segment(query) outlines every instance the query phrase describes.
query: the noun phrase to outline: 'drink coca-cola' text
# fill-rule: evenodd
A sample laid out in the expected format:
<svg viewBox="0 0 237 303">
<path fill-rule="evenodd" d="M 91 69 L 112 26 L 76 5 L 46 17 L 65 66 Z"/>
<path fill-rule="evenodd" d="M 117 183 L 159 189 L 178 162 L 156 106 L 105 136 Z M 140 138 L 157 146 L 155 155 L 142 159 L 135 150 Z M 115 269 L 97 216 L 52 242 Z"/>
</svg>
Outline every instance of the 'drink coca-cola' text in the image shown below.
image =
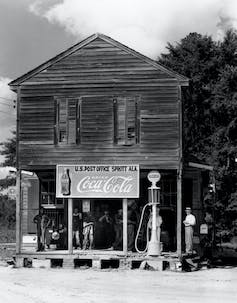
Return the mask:
<svg viewBox="0 0 237 303">
<path fill-rule="evenodd" d="M 80 180 L 80 181 L 77 186 L 77 191 L 81 193 L 89 192 L 106 193 L 128 193 L 132 191 L 133 184 L 130 182 L 134 179 L 132 177 L 116 176 L 109 177 L 107 178 L 103 178 L 87 176 Z"/>
</svg>

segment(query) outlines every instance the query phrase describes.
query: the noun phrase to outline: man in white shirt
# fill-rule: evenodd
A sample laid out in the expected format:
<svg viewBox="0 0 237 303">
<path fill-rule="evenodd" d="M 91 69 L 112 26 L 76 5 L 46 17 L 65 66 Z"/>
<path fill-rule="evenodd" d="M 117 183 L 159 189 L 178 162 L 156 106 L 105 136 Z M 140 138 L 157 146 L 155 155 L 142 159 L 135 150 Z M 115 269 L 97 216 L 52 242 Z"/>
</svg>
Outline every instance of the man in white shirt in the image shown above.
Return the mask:
<svg viewBox="0 0 237 303">
<path fill-rule="evenodd" d="M 185 252 L 189 254 L 192 253 L 193 249 L 193 227 L 194 227 L 196 223 L 196 219 L 194 215 L 192 214 L 191 213 L 191 209 L 190 207 L 186 207 L 185 211 L 186 213 L 186 217 L 184 221 L 183 222 L 185 226 L 185 243 L 186 247 Z"/>
</svg>

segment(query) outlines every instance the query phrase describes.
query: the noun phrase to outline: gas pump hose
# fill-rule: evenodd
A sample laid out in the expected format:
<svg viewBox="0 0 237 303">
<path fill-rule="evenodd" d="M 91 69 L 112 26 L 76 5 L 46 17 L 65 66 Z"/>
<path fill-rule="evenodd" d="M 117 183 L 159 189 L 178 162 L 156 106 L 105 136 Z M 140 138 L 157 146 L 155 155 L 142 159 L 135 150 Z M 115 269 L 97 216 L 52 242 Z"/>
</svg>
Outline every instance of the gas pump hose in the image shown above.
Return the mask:
<svg viewBox="0 0 237 303">
<path fill-rule="evenodd" d="M 152 206 L 154 204 L 160 204 L 158 203 L 148 203 L 143 207 L 141 216 L 138 229 L 137 232 L 135 240 L 135 248 L 138 253 L 142 254 L 146 253 L 147 249 L 148 249 L 149 237 L 149 228 L 147 223 L 146 234 L 146 238 L 147 240 L 145 249 L 141 251 L 141 250 L 138 249 L 138 244 L 137 246 L 138 239 L 142 225 L 142 223 L 146 207 L 148 206 Z"/>
</svg>

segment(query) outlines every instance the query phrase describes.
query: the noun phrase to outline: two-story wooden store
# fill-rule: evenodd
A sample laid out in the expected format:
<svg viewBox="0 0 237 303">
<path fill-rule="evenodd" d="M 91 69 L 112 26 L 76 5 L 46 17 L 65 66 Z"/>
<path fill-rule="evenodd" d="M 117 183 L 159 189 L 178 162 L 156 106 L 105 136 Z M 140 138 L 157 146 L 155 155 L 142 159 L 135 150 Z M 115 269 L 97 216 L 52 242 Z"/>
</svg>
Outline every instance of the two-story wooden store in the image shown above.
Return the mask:
<svg viewBox="0 0 237 303">
<path fill-rule="evenodd" d="M 17 154 L 19 195 L 17 203 L 17 257 L 31 256 L 35 258 L 63 258 L 80 259 L 93 253 L 98 254 L 127 256 L 128 205 L 132 204 L 138 218 L 142 207 L 147 201 L 147 189 L 150 185 L 146 175 L 152 170 L 158 170 L 161 174 L 161 199 L 160 212 L 163 219 L 161 239 L 165 251 L 176 252 L 180 257 L 182 250 L 182 231 L 183 209 L 186 204 L 191 205 L 198 220 L 201 216 L 201 180 L 203 167 L 192 163 L 184 170 L 182 155 L 182 115 L 181 88 L 188 85 L 188 79 L 167 69 L 148 58 L 103 34 L 95 34 L 86 39 L 10 83 L 11 89 L 17 93 Z M 51 222 L 47 229 L 55 230 L 63 226 L 67 241 L 64 248 L 57 249 L 57 239 L 48 242 L 46 251 L 36 253 L 36 243 L 26 249 L 27 241 L 36 235 L 36 226 L 32 221 L 42 205 Z M 108 235 L 107 229 L 102 227 L 100 218 L 107 212 L 114 223 L 116 215 L 122 212 L 123 243 L 121 249 L 109 251 L 103 238 Z M 88 222 L 93 227 L 88 234 L 93 237 L 93 246 L 81 251 L 73 249 L 73 212 L 76 207 L 80 213 L 84 228 Z M 35 175 L 33 185 L 27 187 L 21 177 L 21 170 L 32 171 Z M 27 190 L 35 191 L 28 200 Z M 182 196 L 182 182 L 185 189 Z M 131 197 L 135 202 L 129 203 Z"/>
</svg>

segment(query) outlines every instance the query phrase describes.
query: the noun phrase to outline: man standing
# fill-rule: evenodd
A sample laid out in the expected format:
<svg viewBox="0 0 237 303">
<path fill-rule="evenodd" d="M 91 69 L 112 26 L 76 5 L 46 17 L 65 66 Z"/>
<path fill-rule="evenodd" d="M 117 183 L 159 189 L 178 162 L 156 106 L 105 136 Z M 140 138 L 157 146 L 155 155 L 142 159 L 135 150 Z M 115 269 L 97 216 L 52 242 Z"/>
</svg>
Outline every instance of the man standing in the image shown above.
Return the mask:
<svg viewBox="0 0 237 303">
<path fill-rule="evenodd" d="M 79 213 L 78 207 L 74 209 L 73 218 L 73 238 L 75 245 L 73 246 L 77 249 L 78 247 L 82 248 L 82 213 Z"/>
<path fill-rule="evenodd" d="M 186 253 L 191 254 L 192 254 L 193 250 L 193 227 L 194 227 L 196 223 L 196 219 L 195 216 L 191 213 L 191 209 L 190 207 L 186 207 L 185 211 L 186 213 L 186 217 L 184 221 L 183 222 L 185 226 L 185 240 L 186 250 L 185 248 Z"/>
<path fill-rule="evenodd" d="M 138 223 L 136 209 L 137 206 L 135 200 L 131 199 L 132 200 L 128 200 L 127 220 L 127 229 L 128 243 L 127 245 L 128 251 L 133 251 L 134 249 L 135 235 L 137 223 Z"/>
<path fill-rule="evenodd" d="M 39 214 L 34 217 L 33 222 L 36 223 L 37 227 L 37 251 L 44 251 L 45 247 L 45 243 L 46 239 L 45 234 L 46 236 L 46 230 L 50 223 L 50 219 L 49 218 L 44 212 L 44 208 L 42 206 L 39 210 Z"/>
<path fill-rule="evenodd" d="M 108 210 L 106 210 L 105 209 L 104 214 L 100 219 L 99 217 L 99 222 L 102 223 L 103 236 L 105 241 L 104 242 L 105 248 L 108 249 L 112 249 L 112 245 L 114 240 L 114 227 L 113 220 Z"/>
<path fill-rule="evenodd" d="M 117 214 L 115 216 L 115 227 L 114 225 L 115 231 L 115 240 L 113 244 L 113 248 L 116 250 L 121 250 L 123 246 L 123 210 L 121 209 L 119 209 Z"/>
</svg>

